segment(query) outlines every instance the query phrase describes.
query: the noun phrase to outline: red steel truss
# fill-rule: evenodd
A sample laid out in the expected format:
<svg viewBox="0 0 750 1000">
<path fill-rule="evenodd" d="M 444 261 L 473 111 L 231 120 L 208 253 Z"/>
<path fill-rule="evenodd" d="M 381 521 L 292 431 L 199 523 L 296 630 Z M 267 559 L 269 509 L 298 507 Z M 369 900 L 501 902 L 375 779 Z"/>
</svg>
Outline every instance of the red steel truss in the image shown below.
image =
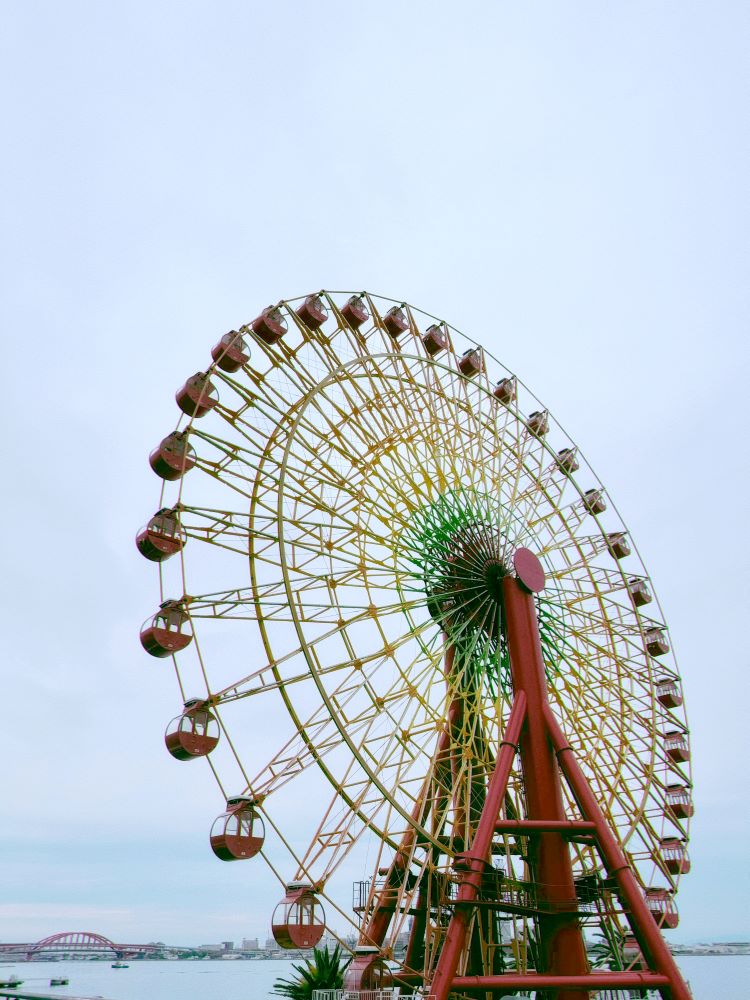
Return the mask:
<svg viewBox="0 0 750 1000">
<path fill-rule="evenodd" d="M 512 990 L 544 990 L 549 1000 L 589 1000 L 593 991 L 604 989 L 649 989 L 658 991 L 665 1000 L 691 1000 L 690 993 L 647 905 L 641 888 L 620 845 L 612 831 L 561 728 L 551 711 L 533 593 L 515 576 L 503 578 L 504 630 L 509 649 L 514 701 L 470 848 L 454 858 L 454 868 L 459 878 L 458 893 L 434 973 L 424 988 L 433 1000 L 447 1000 L 453 991 L 473 991 L 475 995 L 498 994 Z M 513 832 L 529 836 L 531 867 L 546 909 L 537 917 L 541 967 L 533 972 L 494 975 L 459 973 L 466 950 L 468 931 L 477 906 L 483 876 L 489 865 L 494 832 Z M 588 835 L 596 846 L 640 948 L 644 967 L 641 971 L 607 972 L 590 969 L 584 944 L 568 843 L 571 834 Z M 499 819 L 516 753 L 520 756 L 527 810 L 525 819 Z M 383 895 L 363 935 L 371 945 L 382 946 L 392 909 Z M 355 957 L 346 985 L 358 988 L 373 956 Z M 567 782 L 583 820 L 571 820 L 565 815 L 561 782 Z M 543 587 L 542 567 L 537 561 L 537 577 L 523 576 L 537 590 Z M 451 722 L 450 718 L 437 751 L 439 757 L 445 754 Z M 422 978 L 409 972 L 394 975 L 397 981 L 414 983 Z M 406 841 L 398 854 L 405 864 L 410 844 Z M 450 669 L 452 650 L 447 650 L 446 671 Z M 459 710 L 452 704 L 449 715 Z"/>
</svg>

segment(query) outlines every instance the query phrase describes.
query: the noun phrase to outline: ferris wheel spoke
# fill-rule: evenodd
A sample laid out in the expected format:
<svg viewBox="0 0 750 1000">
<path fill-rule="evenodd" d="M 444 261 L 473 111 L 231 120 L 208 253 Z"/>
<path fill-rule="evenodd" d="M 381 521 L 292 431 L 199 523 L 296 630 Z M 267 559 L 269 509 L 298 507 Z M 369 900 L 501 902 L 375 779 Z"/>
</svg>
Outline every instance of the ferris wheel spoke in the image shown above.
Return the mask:
<svg viewBox="0 0 750 1000">
<path fill-rule="evenodd" d="M 347 858 L 350 852 L 370 826 L 362 820 L 360 812 L 363 808 L 362 793 L 357 788 L 353 780 L 346 776 L 344 780 L 352 798 L 352 806 L 342 808 L 340 793 L 335 789 L 328 809 L 303 858 L 305 869 L 315 873 L 317 883 L 325 884 L 335 872 L 339 864 Z"/>
<path fill-rule="evenodd" d="M 444 441 L 449 428 L 455 431 L 457 426 L 453 405 L 449 404 L 442 378 L 447 371 L 438 366 L 431 366 L 432 392 L 427 391 L 428 387 L 415 381 L 410 371 L 405 366 L 405 358 L 399 355 L 399 360 L 391 359 L 398 383 L 398 396 L 393 402 L 392 411 L 397 413 L 407 400 L 408 417 L 402 425 L 405 430 L 423 417 L 429 415 L 427 426 Z M 455 441 L 442 449 L 443 456 L 452 458 L 452 472 L 460 479 L 473 470 L 465 449 L 456 447 Z M 440 387 L 438 391 L 433 391 L 436 385 Z"/>
<path fill-rule="evenodd" d="M 594 599 L 599 600 L 627 590 L 628 579 L 623 573 L 621 569 L 610 569 L 606 567 L 589 565 L 585 576 L 570 567 L 555 568 L 551 577 L 559 587 L 567 605 L 571 607 L 578 603 L 588 602 Z"/>
<path fill-rule="evenodd" d="M 548 547 L 544 542 L 543 530 L 550 527 L 550 516 L 559 516 L 560 509 L 563 505 L 562 500 L 567 482 L 551 474 L 550 467 L 544 468 L 542 462 L 545 453 L 539 452 L 540 461 L 537 467 L 529 467 L 525 460 L 520 467 L 520 473 L 516 485 L 516 492 L 511 502 L 517 522 L 524 525 L 527 531 L 532 531 L 539 551 L 546 551 Z"/>
<path fill-rule="evenodd" d="M 606 536 L 589 534 L 580 536 L 573 541 L 563 538 L 555 545 L 548 548 L 545 553 L 546 557 L 556 556 L 560 564 L 556 566 L 553 575 L 555 579 L 569 575 L 587 572 L 593 561 L 605 553 L 609 556 Z"/>
<path fill-rule="evenodd" d="M 575 641 L 582 654 L 582 665 L 585 669 L 588 657 L 594 665 L 600 662 L 609 662 L 613 670 L 619 670 L 629 674 L 639 669 L 639 663 L 644 651 L 644 644 L 640 632 L 633 631 L 624 626 L 619 626 L 614 619 L 610 630 L 598 629 L 584 626 L 578 627 L 569 622 L 567 628 L 567 635 L 561 640 L 567 647 Z"/>
<path fill-rule="evenodd" d="M 340 725 L 336 719 L 331 717 L 325 705 L 321 705 L 305 721 L 299 720 L 298 732 L 252 781 L 251 786 L 255 794 L 266 797 L 314 764 L 322 765 L 331 753 L 343 745 Z M 361 718 L 351 723 L 351 731 L 358 737 L 374 720 L 374 716 Z M 352 805 L 349 795 L 339 788 L 345 802 Z"/>
<path fill-rule="evenodd" d="M 424 439 L 424 433 L 419 428 L 415 433 L 413 418 L 410 422 L 404 421 L 396 424 L 401 428 L 394 437 L 393 433 L 387 425 L 373 430 L 373 435 L 377 442 L 377 447 L 381 453 L 388 448 L 389 442 L 405 444 L 413 448 L 418 447 L 418 443 Z M 403 475 L 406 482 L 413 480 L 413 467 L 411 471 L 404 463 L 399 451 L 391 446 L 388 453 Z M 395 405 L 389 408 L 389 414 L 398 414 L 399 410 Z M 371 454 L 369 459 L 370 463 L 374 461 L 375 456 Z"/>
<path fill-rule="evenodd" d="M 309 668 L 293 670 L 295 660 L 299 658 L 299 650 L 296 650 L 293 654 L 257 669 L 247 676 L 227 687 L 210 695 L 209 700 L 211 704 L 219 706 L 272 691 L 288 689 L 297 684 L 310 683 Z M 334 674 L 350 668 L 349 663 L 340 663 L 323 668 L 325 674 Z M 289 668 L 287 673 L 280 668 Z"/>
</svg>

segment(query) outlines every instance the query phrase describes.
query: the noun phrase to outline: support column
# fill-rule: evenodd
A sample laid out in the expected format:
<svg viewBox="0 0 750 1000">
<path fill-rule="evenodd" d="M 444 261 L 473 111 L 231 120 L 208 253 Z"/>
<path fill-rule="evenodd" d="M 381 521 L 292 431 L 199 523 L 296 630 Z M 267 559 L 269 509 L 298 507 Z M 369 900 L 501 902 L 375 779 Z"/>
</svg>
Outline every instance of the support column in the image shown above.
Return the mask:
<svg viewBox="0 0 750 1000">
<path fill-rule="evenodd" d="M 691 1000 L 691 994 L 657 925 L 645 902 L 641 888 L 619 844 L 613 835 L 569 744 L 548 706 L 546 716 L 548 728 L 563 771 L 584 817 L 595 825 L 598 847 L 610 877 L 616 881 L 621 902 L 627 914 L 629 923 L 648 965 L 664 978 L 669 985 L 669 996 L 674 1000 Z"/>
<path fill-rule="evenodd" d="M 461 859 L 462 878 L 454 908 L 429 992 L 437 1000 L 447 1000 L 466 939 L 468 926 L 473 912 L 471 904 L 476 900 L 490 855 L 495 823 L 501 808 L 516 753 L 516 749 L 523 723 L 526 716 L 526 696 L 521 692 L 516 695 L 504 737 L 499 749 L 479 823 L 469 852 L 465 853 Z"/>
<path fill-rule="evenodd" d="M 548 703 L 545 671 L 533 594 L 517 579 L 508 575 L 503 580 L 503 600 L 505 633 L 509 650 L 514 693 L 524 692 L 527 700 L 527 717 L 520 739 L 519 748 L 523 772 L 528 820 L 562 822 L 566 820 L 561 789 L 561 779 L 555 754 L 548 737 L 545 712 Z M 531 840 L 530 866 L 533 880 L 538 884 L 542 902 L 556 912 L 538 917 L 542 969 L 537 970 L 551 975 L 581 976 L 590 971 L 579 920 L 575 912 L 578 907 L 568 844 L 559 832 L 543 832 Z M 566 990 L 563 1000 L 589 1000 L 589 990 Z M 562 996 L 555 991 L 554 998 Z"/>
</svg>

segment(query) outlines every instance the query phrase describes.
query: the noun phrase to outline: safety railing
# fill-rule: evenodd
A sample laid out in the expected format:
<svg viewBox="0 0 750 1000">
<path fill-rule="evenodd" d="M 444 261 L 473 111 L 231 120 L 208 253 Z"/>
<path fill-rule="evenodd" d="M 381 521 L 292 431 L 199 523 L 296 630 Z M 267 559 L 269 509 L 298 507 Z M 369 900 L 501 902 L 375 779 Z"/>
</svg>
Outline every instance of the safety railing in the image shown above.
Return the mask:
<svg viewBox="0 0 750 1000">
<path fill-rule="evenodd" d="M 643 988 L 638 988 L 634 989 L 611 989 L 599 990 L 591 995 L 598 1000 L 658 1000 L 660 993 Z"/>
<path fill-rule="evenodd" d="M 399 987 L 388 987 L 388 988 L 369 990 L 348 990 L 344 989 L 324 990 L 314 990 L 312 994 L 312 1000 L 435 1000 L 434 995 L 420 992 L 405 992 Z"/>
</svg>

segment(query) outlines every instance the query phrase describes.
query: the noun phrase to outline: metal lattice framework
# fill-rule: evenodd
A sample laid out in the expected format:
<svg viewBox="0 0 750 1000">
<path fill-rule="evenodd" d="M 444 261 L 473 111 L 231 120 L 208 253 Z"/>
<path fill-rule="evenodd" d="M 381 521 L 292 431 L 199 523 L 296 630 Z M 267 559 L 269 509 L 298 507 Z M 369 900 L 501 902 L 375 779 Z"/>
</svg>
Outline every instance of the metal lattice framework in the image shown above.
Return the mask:
<svg viewBox="0 0 750 1000">
<path fill-rule="evenodd" d="M 234 372 L 213 365 L 196 385 L 207 415 L 181 418 L 190 448 L 177 475 L 163 486 L 160 506 L 178 520 L 179 556 L 159 565 L 162 602 L 171 601 L 193 642 L 172 658 L 183 700 L 196 695 L 219 722 L 222 738 L 208 760 L 226 796 L 243 789 L 290 861 L 280 880 L 303 879 L 326 901 L 338 927 L 371 909 L 378 891 L 378 876 L 363 882 L 354 915 L 331 888 L 355 851 L 369 849 L 370 871 L 386 871 L 407 843 L 406 875 L 396 888 L 388 942 L 406 930 L 420 891 L 432 900 L 424 966 L 434 964 L 451 901 L 451 863 L 475 824 L 472 801 L 491 773 L 512 700 L 493 592 L 516 548 L 529 547 L 540 557 L 549 584 L 537 602 L 551 706 L 644 890 L 657 885 L 673 896 L 683 867 L 665 861 L 664 841 L 687 839 L 687 820 L 669 802 L 690 790 L 687 741 L 679 675 L 648 574 L 607 492 L 563 429 L 525 387 L 487 352 L 441 321 L 405 304 L 361 293 L 369 318 L 357 326 L 341 312 L 351 293 L 319 293 L 328 318 L 316 329 L 297 314 L 306 298 L 281 302 L 274 313 L 288 328 L 273 344 L 257 332 L 258 322 L 239 328 L 251 356 Z M 509 899 L 502 934 L 519 970 L 533 961 L 535 899 L 522 836 L 498 836 L 492 854 Z M 593 888 L 582 903 L 583 919 L 602 925 L 609 940 L 627 930 L 615 895 L 596 888 L 604 873 L 593 845 L 572 843 L 575 877 Z M 325 776 L 331 795 L 307 830 L 275 820 L 274 804 L 293 788 L 302 795 L 313 773 Z M 267 758 L 253 733 L 273 699 L 281 701 L 291 723 L 286 738 Z M 522 775 L 512 771 L 502 814 L 510 820 L 525 814 Z M 446 636 L 459 666 L 445 670 Z M 403 316 L 403 330 L 388 329 L 392 314 Z M 579 818 L 578 805 L 568 793 L 566 812 Z M 460 695 L 461 716 L 445 721 Z"/>
</svg>

